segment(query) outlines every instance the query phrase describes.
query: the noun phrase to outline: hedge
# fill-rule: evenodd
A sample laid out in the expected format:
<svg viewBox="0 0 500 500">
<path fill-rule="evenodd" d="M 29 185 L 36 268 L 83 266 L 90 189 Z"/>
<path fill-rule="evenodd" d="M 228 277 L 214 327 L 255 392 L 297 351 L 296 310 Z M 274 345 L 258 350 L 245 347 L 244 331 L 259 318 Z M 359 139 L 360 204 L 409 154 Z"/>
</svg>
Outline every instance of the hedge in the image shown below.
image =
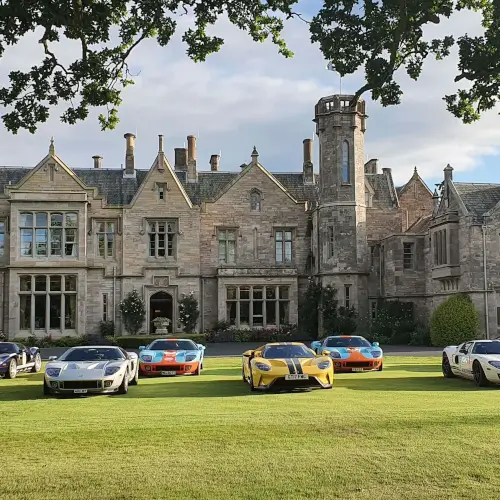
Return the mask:
<svg viewBox="0 0 500 500">
<path fill-rule="evenodd" d="M 434 311 L 431 317 L 430 324 L 430 333 L 432 344 L 439 347 L 451 345 L 457 345 L 463 342 L 478 338 L 479 330 L 479 315 L 470 297 L 464 294 L 458 294 L 450 297 L 439 305 Z"/>
<path fill-rule="evenodd" d="M 128 336 L 108 337 L 107 340 L 111 343 L 119 346 L 126 349 L 137 349 L 141 346 L 145 346 L 150 344 L 155 340 L 168 338 L 168 336 L 152 336 L 140 335 L 138 336 Z M 206 344 L 206 339 L 205 335 L 201 334 L 180 334 L 174 338 L 178 338 L 189 339 L 196 343 L 202 344 Z"/>
<path fill-rule="evenodd" d="M 296 325 L 284 325 L 277 328 L 247 329 L 239 329 L 231 328 L 226 325 L 221 323 L 218 328 L 205 334 L 207 342 L 261 342 L 294 341 L 313 340 L 309 335 L 305 334 L 298 329 Z"/>
</svg>

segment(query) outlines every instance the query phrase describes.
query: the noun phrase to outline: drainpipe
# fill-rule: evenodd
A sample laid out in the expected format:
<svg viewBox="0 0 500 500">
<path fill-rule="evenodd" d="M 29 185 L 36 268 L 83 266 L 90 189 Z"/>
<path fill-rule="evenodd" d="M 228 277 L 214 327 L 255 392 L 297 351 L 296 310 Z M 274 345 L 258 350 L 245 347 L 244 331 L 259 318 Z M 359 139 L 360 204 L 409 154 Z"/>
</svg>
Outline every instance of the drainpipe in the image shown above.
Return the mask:
<svg viewBox="0 0 500 500">
<path fill-rule="evenodd" d="M 489 330 L 488 292 L 487 269 L 486 243 L 486 226 L 484 223 L 481 227 L 482 231 L 483 243 L 483 264 L 484 286 L 484 296 L 485 318 L 485 327 L 486 339 L 490 339 Z"/>
<path fill-rule="evenodd" d="M 203 333 L 205 329 L 204 326 L 204 279 L 205 278 L 201 277 L 200 282 L 200 309 L 201 323 L 200 328 L 201 326 L 201 332 L 199 333 Z"/>
<path fill-rule="evenodd" d="M 113 321 L 115 328 L 115 336 L 116 334 L 116 266 L 113 266 Z"/>
</svg>

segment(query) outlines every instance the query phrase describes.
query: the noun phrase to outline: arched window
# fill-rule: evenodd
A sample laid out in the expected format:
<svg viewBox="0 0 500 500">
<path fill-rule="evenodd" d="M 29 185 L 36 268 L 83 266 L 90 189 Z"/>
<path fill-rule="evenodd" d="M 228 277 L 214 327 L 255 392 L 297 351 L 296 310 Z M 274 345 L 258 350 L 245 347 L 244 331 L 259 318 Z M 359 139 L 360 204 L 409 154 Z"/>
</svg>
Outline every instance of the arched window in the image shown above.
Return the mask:
<svg viewBox="0 0 500 500">
<path fill-rule="evenodd" d="M 345 140 L 342 145 L 342 182 L 345 183 L 349 183 L 350 179 L 349 178 L 349 143 Z"/>
<path fill-rule="evenodd" d="M 253 190 L 250 194 L 250 207 L 251 211 L 261 212 L 261 195 L 257 190 Z"/>
</svg>

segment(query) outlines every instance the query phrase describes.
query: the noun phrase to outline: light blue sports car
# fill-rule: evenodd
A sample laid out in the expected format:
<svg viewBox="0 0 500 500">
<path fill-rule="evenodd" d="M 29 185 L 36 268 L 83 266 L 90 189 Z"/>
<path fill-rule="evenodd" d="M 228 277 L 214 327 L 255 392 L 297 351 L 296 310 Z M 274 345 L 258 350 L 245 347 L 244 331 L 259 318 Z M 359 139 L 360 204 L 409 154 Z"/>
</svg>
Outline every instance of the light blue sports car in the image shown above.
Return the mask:
<svg viewBox="0 0 500 500">
<path fill-rule="evenodd" d="M 311 349 L 318 354 L 330 355 L 334 363 L 334 368 L 335 372 L 349 372 L 382 371 L 383 367 L 383 352 L 378 342 L 371 343 L 362 336 L 339 336 L 329 336 L 321 341 L 315 341 L 311 343 Z"/>
<path fill-rule="evenodd" d="M 189 339 L 157 339 L 147 346 L 141 346 L 139 356 L 139 373 L 142 375 L 154 375 L 171 376 L 188 374 L 199 375 L 203 367 L 205 346 L 194 342 Z"/>
</svg>

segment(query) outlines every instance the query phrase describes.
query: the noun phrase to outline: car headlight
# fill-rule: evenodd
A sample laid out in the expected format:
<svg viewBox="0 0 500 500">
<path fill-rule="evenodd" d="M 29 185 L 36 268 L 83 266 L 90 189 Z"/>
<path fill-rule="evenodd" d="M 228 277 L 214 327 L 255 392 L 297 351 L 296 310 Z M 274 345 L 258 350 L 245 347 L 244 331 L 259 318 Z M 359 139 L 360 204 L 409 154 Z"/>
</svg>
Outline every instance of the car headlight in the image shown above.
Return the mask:
<svg viewBox="0 0 500 500">
<path fill-rule="evenodd" d="M 321 369 L 327 369 L 331 365 L 330 361 L 320 361 L 322 362 L 318 363 L 318 368 Z"/>
<path fill-rule="evenodd" d="M 338 359 L 342 358 L 341 357 L 341 354 L 337 351 L 331 351 L 330 354 L 331 358 Z"/>
<path fill-rule="evenodd" d="M 59 368 L 47 368 L 45 372 L 47 376 L 51 377 L 55 377 L 59 376 L 61 369 Z"/>
<path fill-rule="evenodd" d="M 185 361 L 188 362 L 194 361 L 196 359 L 196 355 L 194 354 L 190 354 L 186 356 Z"/>
<path fill-rule="evenodd" d="M 152 356 L 150 355 L 142 355 L 141 358 L 142 361 L 147 362 L 151 362 L 152 360 Z"/>
<path fill-rule="evenodd" d="M 107 367 L 105 370 L 105 376 L 109 376 L 113 375 L 119 371 L 121 367 L 117 366 L 110 366 L 112 367 Z"/>
<path fill-rule="evenodd" d="M 500 361 L 490 361 L 487 363 L 497 369 L 500 369 Z"/>
<path fill-rule="evenodd" d="M 371 353 L 373 357 L 373 358 L 377 358 L 382 356 L 382 352 L 380 351 L 371 351 Z"/>
<path fill-rule="evenodd" d="M 268 365 L 263 363 L 258 362 L 256 363 L 255 364 L 256 368 L 257 368 L 262 371 L 270 371 L 271 369 L 272 368 Z"/>
</svg>

